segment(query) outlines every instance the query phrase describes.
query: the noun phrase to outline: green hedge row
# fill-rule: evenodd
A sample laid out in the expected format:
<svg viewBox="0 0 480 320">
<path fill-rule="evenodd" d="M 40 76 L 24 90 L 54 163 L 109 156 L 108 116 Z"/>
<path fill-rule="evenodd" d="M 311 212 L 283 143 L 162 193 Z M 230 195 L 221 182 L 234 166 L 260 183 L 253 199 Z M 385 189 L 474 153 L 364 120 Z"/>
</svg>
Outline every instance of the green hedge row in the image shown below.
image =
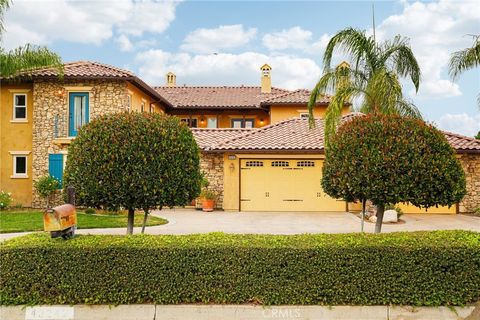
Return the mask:
<svg viewBox="0 0 480 320">
<path fill-rule="evenodd" d="M 169 304 L 192 303 L 256 303 L 272 305 L 283 304 L 368 305 L 462 305 L 480 300 L 480 233 L 461 231 L 439 231 L 433 232 L 398 233 L 374 235 L 364 234 L 278 236 L 270 235 L 230 235 L 217 233 L 185 236 L 79 236 L 72 240 L 50 239 L 47 234 L 35 234 L 7 241 L 0 245 L 0 299 L 2 304 L 119 304 L 148 303 Z"/>
</svg>

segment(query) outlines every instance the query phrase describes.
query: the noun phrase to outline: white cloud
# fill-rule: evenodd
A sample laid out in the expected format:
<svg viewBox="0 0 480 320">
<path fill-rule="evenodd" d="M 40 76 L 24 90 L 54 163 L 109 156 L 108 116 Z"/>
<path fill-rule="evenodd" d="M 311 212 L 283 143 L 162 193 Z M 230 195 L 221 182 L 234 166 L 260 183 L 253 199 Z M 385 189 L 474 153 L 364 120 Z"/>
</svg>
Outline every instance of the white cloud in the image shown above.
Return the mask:
<svg viewBox="0 0 480 320">
<path fill-rule="evenodd" d="M 98 45 L 110 38 L 116 33 L 121 34 L 139 36 L 146 32 L 161 33 L 167 28 L 175 16 L 175 9 L 178 2 L 167 1 L 157 2 L 152 0 L 136 1 L 125 0 L 113 1 L 69 1 L 65 0 L 51 1 L 31 1 L 19 0 L 14 2 L 10 9 L 6 12 L 5 19 L 6 32 L 3 39 L 4 45 L 7 49 L 13 48 L 28 42 L 41 45 L 46 45 L 56 40 L 62 40 L 71 42 L 86 43 Z"/>
<path fill-rule="evenodd" d="M 479 28 L 480 12 L 477 1 L 461 1 L 441 0 L 437 2 L 404 2 L 403 12 L 397 15 L 393 15 L 384 20 L 377 28 L 377 35 L 380 40 L 393 38 L 397 34 L 411 38 L 411 45 L 422 71 L 422 81 L 420 86 L 419 95 L 423 97 L 432 98 L 450 97 L 462 95 L 458 85 L 451 82 L 448 77 L 447 72 L 448 63 L 451 53 L 471 45 L 472 41 L 471 37 L 466 37 L 465 34 L 479 34 Z"/>
<path fill-rule="evenodd" d="M 285 29 L 278 32 L 268 33 L 263 36 L 262 41 L 263 45 L 268 49 L 272 51 L 277 51 L 289 49 L 294 49 L 301 50 L 307 53 L 314 53 L 323 52 L 327 45 L 330 38 L 326 33 L 322 35 L 319 40 L 315 41 L 313 39 L 313 34 L 311 31 L 303 29 L 299 26 L 296 26 L 289 29 Z"/>
<path fill-rule="evenodd" d="M 185 51 L 197 53 L 217 53 L 225 49 L 230 49 L 239 47 L 247 44 L 255 37 L 257 30 L 254 28 L 244 29 L 243 25 L 239 24 L 235 25 L 225 25 L 210 29 L 202 28 L 197 29 L 189 33 L 184 40 L 183 44 L 181 45 L 181 49 Z"/>
<path fill-rule="evenodd" d="M 177 84 L 184 83 L 190 85 L 260 85 L 260 66 L 266 63 L 272 66 L 272 85 L 283 88 L 292 89 L 313 87 L 321 74 L 321 70 L 313 60 L 286 55 L 269 55 L 253 52 L 246 52 L 239 54 L 222 53 L 218 54 L 196 55 L 185 53 L 171 53 L 160 50 L 150 50 L 137 54 L 135 61 L 139 68 L 139 75 L 148 82 L 154 85 L 164 85 L 166 72 L 173 71 L 177 76 Z"/>
<path fill-rule="evenodd" d="M 480 114 L 475 115 L 471 116 L 465 113 L 459 114 L 449 114 L 442 115 L 438 122 L 438 127 L 444 130 L 454 132 L 473 137 L 480 131 Z"/>
<path fill-rule="evenodd" d="M 115 39 L 115 43 L 116 41 L 119 45 L 121 51 L 129 51 L 133 50 L 133 45 L 132 43 L 126 35 L 123 34 L 121 35 Z"/>
</svg>

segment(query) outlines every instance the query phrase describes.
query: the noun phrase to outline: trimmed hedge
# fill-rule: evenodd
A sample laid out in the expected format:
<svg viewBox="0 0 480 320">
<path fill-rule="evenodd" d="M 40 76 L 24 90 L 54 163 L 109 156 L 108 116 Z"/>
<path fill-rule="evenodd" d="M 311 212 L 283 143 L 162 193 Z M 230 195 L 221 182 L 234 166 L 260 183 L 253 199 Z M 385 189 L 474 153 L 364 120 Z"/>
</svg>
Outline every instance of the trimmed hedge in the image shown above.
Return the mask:
<svg viewBox="0 0 480 320">
<path fill-rule="evenodd" d="M 302 235 L 288 236 L 264 235 L 230 235 L 218 233 L 182 236 L 79 236 L 71 240 L 52 239 L 46 234 L 34 234 L 4 242 L 0 246 L 0 300 L 3 305 L 30 304 L 122 304 L 153 303 L 164 304 L 197 303 L 258 303 L 270 305 L 288 304 L 361 305 L 462 305 L 480 300 L 480 233 L 461 231 L 437 231 L 427 232 L 379 234 Z"/>
</svg>

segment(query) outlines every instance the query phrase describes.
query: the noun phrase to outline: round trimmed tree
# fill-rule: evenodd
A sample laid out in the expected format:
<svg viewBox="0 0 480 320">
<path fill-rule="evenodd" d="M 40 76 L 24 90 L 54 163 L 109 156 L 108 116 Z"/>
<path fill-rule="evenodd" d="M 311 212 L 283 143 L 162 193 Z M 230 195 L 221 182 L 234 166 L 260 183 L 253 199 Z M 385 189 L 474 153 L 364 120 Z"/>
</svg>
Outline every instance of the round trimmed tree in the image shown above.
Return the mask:
<svg viewBox="0 0 480 320">
<path fill-rule="evenodd" d="M 145 213 L 145 220 L 150 209 L 186 205 L 199 195 L 201 179 L 199 160 L 199 150 L 190 129 L 175 117 L 146 113 L 118 113 L 99 117 L 84 126 L 70 146 L 64 176 L 64 188 L 75 186 L 77 203 L 83 206 L 111 209 L 124 208 L 128 210 L 128 235 L 133 232 L 134 215 L 135 209 L 142 209 Z"/>
<path fill-rule="evenodd" d="M 386 204 L 407 203 L 424 208 L 442 205 L 451 206 L 460 201 L 466 193 L 465 175 L 453 149 L 440 131 L 420 120 L 393 115 L 372 114 L 353 118 L 340 126 L 327 148 L 323 171 L 322 186 L 325 192 L 332 197 L 348 201 L 369 200 L 377 207 L 377 220 L 374 232 L 380 232 Z"/>
</svg>

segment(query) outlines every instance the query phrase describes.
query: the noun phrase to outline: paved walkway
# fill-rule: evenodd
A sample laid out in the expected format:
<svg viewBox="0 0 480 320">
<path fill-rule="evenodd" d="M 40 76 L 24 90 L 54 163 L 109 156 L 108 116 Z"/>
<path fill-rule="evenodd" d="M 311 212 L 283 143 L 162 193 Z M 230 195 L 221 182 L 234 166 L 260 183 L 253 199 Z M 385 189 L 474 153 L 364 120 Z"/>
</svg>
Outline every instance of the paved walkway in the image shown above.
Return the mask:
<svg viewBox="0 0 480 320">
<path fill-rule="evenodd" d="M 263 234 L 291 234 L 314 233 L 347 233 L 360 231 L 360 219 L 349 213 L 322 213 L 300 212 L 217 212 L 207 213 L 200 211 L 185 209 L 174 209 L 152 212 L 153 215 L 165 218 L 170 222 L 166 225 L 147 227 L 146 234 L 185 234 L 215 232 Z M 384 224 L 381 232 L 432 230 L 441 230 L 456 229 L 471 230 L 480 232 L 480 218 L 466 215 L 449 215 L 409 214 L 401 217 L 407 223 L 401 224 Z M 77 230 L 77 234 L 115 234 L 122 235 L 126 233 L 126 228 L 115 228 L 111 229 L 83 229 Z M 16 233 L 14 234 L 0 234 L 0 241 L 21 235 L 26 233 Z M 374 224 L 365 222 L 365 232 L 374 232 Z M 140 228 L 135 228 L 134 233 L 140 233 Z"/>
</svg>

